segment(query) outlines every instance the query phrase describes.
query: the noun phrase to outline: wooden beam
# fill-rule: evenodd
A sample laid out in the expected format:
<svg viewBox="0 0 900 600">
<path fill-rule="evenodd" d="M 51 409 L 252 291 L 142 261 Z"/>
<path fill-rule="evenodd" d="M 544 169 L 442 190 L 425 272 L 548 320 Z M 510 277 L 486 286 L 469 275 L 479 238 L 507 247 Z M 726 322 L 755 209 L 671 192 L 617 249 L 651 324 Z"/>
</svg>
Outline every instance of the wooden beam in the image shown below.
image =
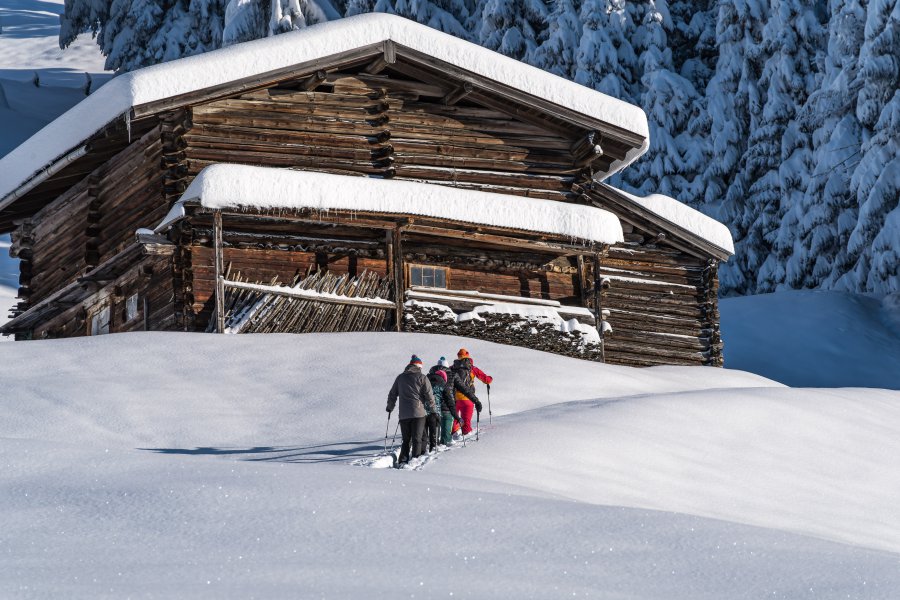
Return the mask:
<svg viewBox="0 0 900 600">
<path fill-rule="evenodd" d="M 467 81 L 442 98 L 442 104 L 449 106 L 456 104 L 460 100 L 471 93 L 475 89 L 473 84 Z"/>
<path fill-rule="evenodd" d="M 223 228 L 221 210 L 214 212 L 214 242 L 215 276 L 216 285 L 215 296 L 216 324 L 218 333 L 224 333 L 225 323 L 224 288 L 224 259 L 222 234 Z"/>
<path fill-rule="evenodd" d="M 499 235 L 483 233 L 469 230 L 457 230 L 447 227 L 428 226 L 419 224 L 412 224 L 406 228 L 411 233 L 442 237 L 452 237 L 456 234 L 467 239 L 475 240 L 496 245 L 524 249 L 538 250 L 546 254 L 569 255 L 579 251 L 584 251 L 585 246 L 570 245 Z M 536 237 L 540 235 L 530 231 L 531 236 Z"/>
<path fill-rule="evenodd" d="M 402 325 L 404 298 L 404 269 L 402 253 L 401 226 L 397 225 L 393 231 L 387 232 L 391 243 L 391 268 L 394 285 L 395 307 L 395 331 L 401 331 Z"/>
<path fill-rule="evenodd" d="M 581 307 L 588 307 L 588 294 L 587 275 L 586 266 L 583 254 L 577 254 L 577 268 L 581 300 Z"/>
<path fill-rule="evenodd" d="M 236 289 L 247 290 L 302 300 L 332 304 L 367 307 L 389 310 L 393 307 L 393 302 L 380 298 L 324 295 L 312 290 L 272 286 L 233 281 L 224 281 L 224 286 Z"/>
<path fill-rule="evenodd" d="M 385 40 L 383 43 L 383 53 L 378 57 L 364 69 L 365 72 L 372 75 L 378 74 L 388 66 L 396 63 L 396 49 L 393 41 L 389 40 Z"/>
<path fill-rule="evenodd" d="M 602 138 L 602 133 L 594 131 L 587 134 L 575 141 L 571 148 L 571 152 L 577 166 L 584 166 L 589 164 L 600 158 L 605 154 L 601 144 Z"/>
<path fill-rule="evenodd" d="M 325 70 L 317 70 L 317 71 L 304 80 L 300 85 L 300 89 L 307 91 L 313 90 L 325 81 L 327 77 Z"/>
</svg>

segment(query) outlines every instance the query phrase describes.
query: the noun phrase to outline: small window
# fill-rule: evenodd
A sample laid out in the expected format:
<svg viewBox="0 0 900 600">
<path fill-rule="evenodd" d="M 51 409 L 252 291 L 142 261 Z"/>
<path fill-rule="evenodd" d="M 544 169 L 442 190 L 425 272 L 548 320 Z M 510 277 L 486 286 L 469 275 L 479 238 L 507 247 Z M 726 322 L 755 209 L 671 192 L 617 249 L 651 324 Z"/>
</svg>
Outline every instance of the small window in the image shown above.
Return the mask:
<svg viewBox="0 0 900 600">
<path fill-rule="evenodd" d="M 129 322 L 138 316 L 138 294 L 134 294 L 127 298 L 125 306 L 124 322 Z"/>
<path fill-rule="evenodd" d="M 447 289 L 447 269 L 442 267 L 434 267 L 428 266 L 412 265 L 410 268 L 410 282 L 412 286 L 417 286 L 439 288 Z"/>
<path fill-rule="evenodd" d="M 110 307 L 107 305 L 97 312 L 91 317 L 91 335 L 93 336 L 107 334 L 110 332 Z"/>
</svg>

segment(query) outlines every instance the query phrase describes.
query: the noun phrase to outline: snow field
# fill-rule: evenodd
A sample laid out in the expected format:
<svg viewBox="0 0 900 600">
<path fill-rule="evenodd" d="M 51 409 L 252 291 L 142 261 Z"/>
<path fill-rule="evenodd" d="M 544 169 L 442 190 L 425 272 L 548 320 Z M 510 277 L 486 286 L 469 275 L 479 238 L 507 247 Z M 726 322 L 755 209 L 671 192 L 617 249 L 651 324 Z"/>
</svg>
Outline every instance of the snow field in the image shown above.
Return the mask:
<svg viewBox="0 0 900 600">
<path fill-rule="evenodd" d="M 640 370 L 608 366 L 469 339 L 421 334 L 346 334 L 237 336 L 149 333 L 4 345 L 0 350 L 0 373 L 9 401 L 0 404 L 0 511 L 6 523 L 0 532 L 0 589 L 21 597 L 113 598 L 131 596 L 205 598 L 337 597 L 558 598 L 891 598 L 900 583 L 900 522 L 893 500 L 898 481 L 891 468 L 900 437 L 899 394 L 866 390 L 793 390 L 748 373 L 718 369 L 665 367 Z M 481 440 L 429 458 L 419 471 L 365 468 L 351 464 L 370 460 L 383 450 L 386 390 L 414 351 L 429 363 L 462 347 L 492 376 L 493 426 L 482 428 Z"/>
</svg>

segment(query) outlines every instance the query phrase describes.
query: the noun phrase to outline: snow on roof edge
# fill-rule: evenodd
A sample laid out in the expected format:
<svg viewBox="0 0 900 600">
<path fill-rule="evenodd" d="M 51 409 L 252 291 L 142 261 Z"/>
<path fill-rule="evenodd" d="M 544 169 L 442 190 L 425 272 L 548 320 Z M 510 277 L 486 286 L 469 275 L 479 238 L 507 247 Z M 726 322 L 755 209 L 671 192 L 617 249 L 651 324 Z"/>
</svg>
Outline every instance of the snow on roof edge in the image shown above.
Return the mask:
<svg viewBox="0 0 900 600">
<path fill-rule="evenodd" d="M 611 166 L 611 172 L 619 171 L 646 151 L 649 132 L 646 116 L 641 108 L 479 46 L 398 16 L 381 13 L 368 13 L 312 26 L 298 31 L 235 45 L 206 53 L 148 67 L 115 77 L 81 102 L 46 126 L 0 160 L 0 173 L 15 174 L 0 180 L 0 203 L 39 172 L 112 121 L 127 114 L 132 107 L 269 72 L 390 40 L 454 65 L 590 117 L 633 131 L 646 139 L 643 147 L 625 160 Z"/>
<path fill-rule="evenodd" d="M 656 194 L 640 197 L 604 183 L 600 183 L 609 189 L 625 197 L 646 210 L 679 227 L 705 240 L 731 255 L 735 253 L 732 234 L 726 225 L 675 199 L 661 194 Z"/>
<path fill-rule="evenodd" d="M 340 210 L 381 213 L 418 215 L 498 227 L 531 231 L 608 244 L 624 241 L 621 225 L 617 217 L 604 209 L 582 205 L 463 189 L 411 181 L 348 176 L 306 171 L 220 163 L 208 166 L 199 173 L 169 213 L 153 231 L 160 232 L 184 216 L 184 203 L 198 201 L 204 208 L 217 209 L 234 208 Z"/>
</svg>

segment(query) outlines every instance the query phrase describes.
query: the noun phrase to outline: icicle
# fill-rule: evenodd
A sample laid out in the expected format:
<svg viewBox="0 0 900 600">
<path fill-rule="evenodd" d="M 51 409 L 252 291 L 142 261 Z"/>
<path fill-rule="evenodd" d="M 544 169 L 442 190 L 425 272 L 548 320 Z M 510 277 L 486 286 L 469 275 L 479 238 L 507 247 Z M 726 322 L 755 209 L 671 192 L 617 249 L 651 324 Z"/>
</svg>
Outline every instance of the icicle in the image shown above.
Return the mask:
<svg viewBox="0 0 900 600">
<path fill-rule="evenodd" d="M 130 110 L 124 114 L 128 138 L 128 143 L 131 144 L 131 112 Z"/>
</svg>

